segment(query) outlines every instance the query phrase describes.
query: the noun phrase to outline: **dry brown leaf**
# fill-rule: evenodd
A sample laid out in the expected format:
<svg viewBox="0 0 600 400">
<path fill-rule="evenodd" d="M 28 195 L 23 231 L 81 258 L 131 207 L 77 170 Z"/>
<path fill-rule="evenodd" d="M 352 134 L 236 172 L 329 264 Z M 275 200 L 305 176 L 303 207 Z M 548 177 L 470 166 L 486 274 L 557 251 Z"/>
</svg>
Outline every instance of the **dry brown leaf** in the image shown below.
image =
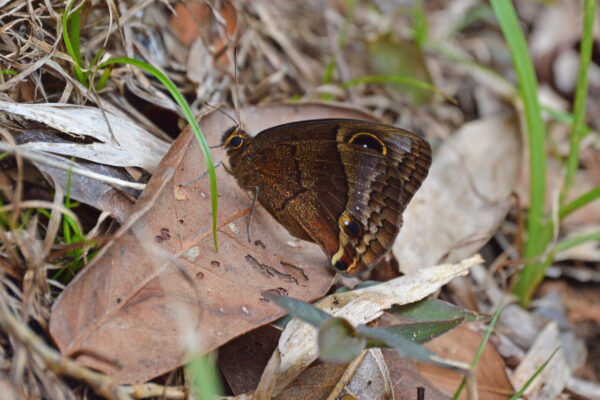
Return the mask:
<svg viewBox="0 0 600 400">
<path fill-rule="evenodd" d="M 317 361 L 296 378 L 288 387 L 275 398 L 279 400 L 309 399 L 316 400 L 355 399 L 365 399 L 382 400 L 392 398 L 392 386 L 386 364 L 380 349 L 371 349 L 362 353 L 360 357 L 348 364 L 338 363 L 328 363 Z"/>
<path fill-rule="evenodd" d="M 218 354 L 218 365 L 220 370 L 228 384 L 234 394 L 238 395 L 250 392 L 255 390 L 265 367 L 271 355 L 276 348 L 281 331 L 271 325 L 266 325 L 233 340 L 220 348 Z"/>
<path fill-rule="evenodd" d="M 252 225 L 254 243 L 248 243 L 246 233 L 247 211 L 252 201 L 223 167 L 216 169 L 219 186 L 219 253 L 215 252 L 212 239 L 209 179 L 202 179 L 183 188 L 188 196 L 177 196 L 174 189 L 204 172 L 205 166 L 199 147 L 190 129 L 182 133 L 165 158 L 140 199 L 133 214 L 139 216 L 114 242 L 106 246 L 90 265 L 76 277 L 53 306 L 50 331 L 62 353 L 109 374 L 122 383 L 143 382 L 181 365 L 183 355 L 182 332 L 187 327 L 195 328 L 206 351 L 210 351 L 238 336 L 275 319 L 284 313 L 281 309 L 267 302 L 262 294 L 271 291 L 308 301 L 322 297 L 334 280 L 327 258 L 317 245 L 303 241 L 293 248 L 287 244 L 294 239 L 260 205 L 256 208 Z M 331 117 L 347 117 L 371 119 L 367 114 L 349 108 L 304 104 L 267 106 L 242 110 L 242 119 L 249 131 L 255 133 L 267 127 L 296 120 Z M 223 132 L 234 124 L 224 113 L 212 112 L 202 119 L 200 124 L 210 145 L 219 144 Z M 217 162 L 226 158 L 223 149 L 213 149 L 213 157 Z"/>
<path fill-rule="evenodd" d="M 448 400 L 450 397 L 444 394 L 438 389 L 427 379 L 422 375 L 413 361 L 401 355 L 398 351 L 391 349 L 382 349 L 383 353 L 389 372 L 391 380 L 393 384 L 394 398 L 398 400 L 416 400 L 419 386 L 424 389 L 425 398 L 428 400 Z"/>
<path fill-rule="evenodd" d="M 347 364 L 335 363 L 328 363 L 317 361 L 292 382 L 289 387 L 274 399 L 281 400 L 299 400 L 306 399 L 323 400 L 327 399 L 329 395 L 345 372 L 348 366 Z"/>
<path fill-rule="evenodd" d="M 479 398 L 489 400 L 509 399 L 513 393 L 512 385 L 506 373 L 504 362 L 492 344 L 488 341 L 475 368 L 475 373 Z M 472 361 L 483 338 L 482 334 L 471 329 L 465 325 L 461 325 L 447 333 L 425 344 L 427 348 L 444 357 L 468 363 Z M 452 396 L 458 387 L 463 377 L 461 374 L 429 364 L 418 362 L 417 364 L 422 374 L 426 378 L 447 395 Z M 466 393 L 464 389 L 459 399 L 466 399 Z"/>
<path fill-rule="evenodd" d="M 393 249 L 403 272 L 410 272 L 424 265 L 431 265 L 442 262 L 454 262 L 474 253 L 488 241 L 504 218 L 510 204 L 509 197 L 516 183 L 521 161 L 521 145 L 518 127 L 513 115 L 492 117 L 464 124 L 442 147 L 435 155 L 427 178 L 405 211 L 404 223 Z M 422 238 L 416 242 L 409 242 L 410 238 Z"/>
<path fill-rule="evenodd" d="M 103 113 L 97 108 L 55 103 L 37 104 L 19 104 L 0 100 L 0 111 L 21 116 L 28 120 L 44 124 L 61 132 L 84 138 L 90 143 L 83 143 L 72 141 L 60 143 L 55 143 L 44 141 L 30 142 L 21 146 L 27 149 L 75 157 L 112 166 L 134 166 L 143 168 L 151 173 L 155 170 L 159 162 L 167 152 L 169 144 L 146 131 L 133 122 L 114 115 L 108 112 Z M 112 133 L 108 128 L 105 117 L 109 122 Z"/>
</svg>

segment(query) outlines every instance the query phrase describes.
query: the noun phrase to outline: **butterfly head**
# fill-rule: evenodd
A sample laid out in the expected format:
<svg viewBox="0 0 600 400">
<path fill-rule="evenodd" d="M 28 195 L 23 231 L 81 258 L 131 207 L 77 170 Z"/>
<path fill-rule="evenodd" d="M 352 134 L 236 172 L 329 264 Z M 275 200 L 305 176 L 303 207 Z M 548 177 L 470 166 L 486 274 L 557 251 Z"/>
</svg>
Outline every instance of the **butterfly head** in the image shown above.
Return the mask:
<svg viewBox="0 0 600 400">
<path fill-rule="evenodd" d="M 250 138 L 247 133 L 238 126 L 235 126 L 230 128 L 226 131 L 222 137 L 222 145 L 228 150 L 228 154 L 237 153 L 241 153 L 248 146 Z"/>
</svg>

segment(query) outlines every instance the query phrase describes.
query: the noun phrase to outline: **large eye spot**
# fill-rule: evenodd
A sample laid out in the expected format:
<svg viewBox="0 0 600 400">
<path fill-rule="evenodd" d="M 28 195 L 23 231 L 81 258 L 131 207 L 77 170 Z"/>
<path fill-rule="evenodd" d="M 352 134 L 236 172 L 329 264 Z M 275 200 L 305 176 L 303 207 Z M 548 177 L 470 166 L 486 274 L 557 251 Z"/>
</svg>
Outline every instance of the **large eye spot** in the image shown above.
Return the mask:
<svg viewBox="0 0 600 400">
<path fill-rule="evenodd" d="M 345 261 L 342 259 L 341 259 L 337 261 L 334 266 L 337 270 L 344 272 L 348 270 L 349 266 L 349 264 Z"/>
<path fill-rule="evenodd" d="M 363 230 L 361 224 L 345 213 L 340 218 L 340 225 L 346 234 L 351 238 L 358 238 L 362 236 Z"/>
<path fill-rule="evenodd" d="M 352 235 L 357 236 L 361 234 L 361 229 L 359 225 L 354 221 L 345 221 L 345 227 L 347 232 Z"/>
<path fill-rule="evenodd" d="M 360 132 L 353 135 L 350 139 L 348 143 L 357 145 L 374 150 L 383 155 L 387 155 L 387 148 L 382 140 L 374 134 L 369 132 Z"/>
</svg>

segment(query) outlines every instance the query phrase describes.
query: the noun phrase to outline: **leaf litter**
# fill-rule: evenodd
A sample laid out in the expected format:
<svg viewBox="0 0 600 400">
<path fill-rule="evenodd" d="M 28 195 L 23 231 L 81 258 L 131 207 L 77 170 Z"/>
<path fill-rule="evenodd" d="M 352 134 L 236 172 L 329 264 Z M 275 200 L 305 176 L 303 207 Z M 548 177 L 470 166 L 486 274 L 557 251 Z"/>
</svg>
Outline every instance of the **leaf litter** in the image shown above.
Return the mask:
<svg viewBox="0 0 600 400">
<path fill-rule="evenodd" d="M 187 329 L 222 324 L 221 335 L 203 336 L 205 350 L 235 345 L 224 343 L 278 317 L 282 311 L 261 300 L 263 289 L 307 299 L 322 298 L 333 279 L 317 246 L 286 237 L 286 231 L 269 225 L 269 216 L 258 206 L 252 227 L 259 244 L 248 244 L 244 234 L 250 198 L 235 186 L 220 183 L 220 235 L 222 247 L 217 260 L 206 236 L 209 217 L 206 179 L 183 187 L 183 180 L 201 175 L 204 167 L 192 141 L 183 133 L 167 159 L 158 167 L 171 133 L 180 131 L 173 105 L 141 72 L 115 67 L 107 88 L 95 94 L 73 78 L 62 45 L 56 46 L 56 20 L 65 4 L 51 1 L 39 5 L 33 18 L 22 1 L 2 3 L 3 58 L 0 79 L 2 141 L 25 130 L 51 127 L 69 142 L 57 146 L 38 140 L 27 151 L 59 153 L 75 161 L 53 157 L 63 171 L 33 159 L 24 149 L 1 161 L 2 213 L 15 211 L 23 226 L 2 226 L 0 268 L 6 272 L 0 299 L 13 314 L 23 316 L 14 323 L 0 322 L 13 352 L 4 353 L 5 363 L 19 366 L 9 380 L 2 379 L 8 397 L 80 398 L 89 386 L 106 397 L 183 396 L 186 380 L 178 371 L 139 386 L 120 386 L 104 374 L 90 375 L 83 364 L 138 382 L 172 370 L 181 363 Z M 508 289 L 506 281 L 519 261 L 519 208 L 528 205 L 528 190 L 511 197 L 519 167 L 527 175 L 518 123 L 520 111 L 506 50 L 494 20 L 483 2 L 457 2 L 424 6 L 432 46 L 412 57 L 435 87 L 458 101 L 458 106 L 426 93 L 419 108 L 393 83 L 343 83 L 378 71 L 379 66 L 369 63 L 368 44 L 390 39 L 413 46 L 411 13 L 385 0 L 370 8 L 361 3 L 334 6 L 310 0 L 285 2 L 273 8 L 247 1 L 224 2 L 187 22 L 171 22 L 171 30 L 147 23 L 149 17 L 167 27 L 172 10 L 152 1 L 110 10 L 120 23 L 104 26 L 107 7 L 86 5 L 82 26 L 82 54 L 90 60 L 103 42 L 112 55 L 134 54 L 161 67 L 194 102 L 192 107 L 199 115 L 211 109 L 203 103 L 231 102 L 236 72 L 233 63 L 233 38 L 237 39 L 239 103 L 245 104 L 290 98 L 332 98 L 371 109 L 374 115 L 360 114 L 359 118 L 377 118 L 426 135 L 437 149 L 431 174 L 405 214 L 405 224 L 394 250 L 400 268 L 410 276 L 431 264 L 460 261 L 482 248 L 486 264 L 473 266 L 471 276 L 453 281 L 441 291 L 441 297 L 485 313 L 493 312 Z M 562 355 L 557 353 L 530 389 L 529 396 L 599 396 L 598 374 L 591 357 L 597 353 L 596 276 L 597 248 L 592 243 L 563 252 L 547 274 L 565 284 L 569 291 L 544 284 L 537 304 L 529 311 L 512 304 L 504 309 L 492 343 L 502 358 L 482 359 L 477 368 L 500 372 L 503 363 L 517 374 L 508 374 L 516 390 L 560 343 Z M 313 394 L 315 399 L 359 392 L 371 378 L 377 378 L 377 391 L 362 395 L 416 393 L 416 386 L 425 387 L 426 398 L 444 398 L 452 393 L 452 384 L 440 390 L 439 374 L 430 381 L 411 363 L 407 367 L 393 350 L 369 351 L 350 366 L 301 361 L 305 371 L 292 379 L 280 374 L 291 358 L 276 351 L 267 367 L 256 364 L 252 383 L 232 392 L 280 390 L 280 398 Z M 581 21 L 578 7 L 563 0 L 550 5 L 516 1 L 520 21 L 532 33 L 530 44 L 541 86 L 540 97 L 562 110 L 570 110 Z M 54 302 L 64 283 L 52 279 L 53 272 L 70 261 L 62 229 L 55 221 L 61 213 L 78 219 L 88 237 L 115 236 Z M 70 191 L 67 184 L 71 164 L 74 175 L 83 167 L 87 168 L 107 174 L 93 164 L 119 165 L 143 187 L 142 169 L 155 174 L 135 208 L 131 209 L 136 193 L 127 194 L 111 182 L 103 183 L 72 177 Z M 242 122 L 255 133 L 268 126 L 300 118 L 332 116 L 332 108 L 311 105 L 294 115 L 295 105 L 276 105 L 243 110 Z M 53 334 L 59 319 L 70 323 L 55 342 L 62 351 L 72 344 L 66 338 L 78 338 L 65 353 L 77 360 L 67 370 L 77 383 L 63 381 L 64 364 L 52 364 L 49 348 L 31 344 L 41 328 L 46 338 L 50 306 L 59 310 L 68 297 L 73 317 L 52 315 Z M 582 143 L 582 163 L 576 178 L 574 195 L 598 186 L 598 137 L 592 117 L 591 132 Z M 552 120 L 549 187 L 560 187 L 561 161 L 568 152 L 568 128 Z M 599 220 L 597 200 L 569 216 L 556 234 L 561 238 L 595 229 L 590 222 Z M 123 226 L 117 232 L 97 214 L 58 206 L 65 193 L 102 211 L 110 211 Z M 445 334 L 437 339 L 466 356 L 472 347 Z M 205 118 L 215 120 L 213 145 L 232 121 L 209 113 Z M 506 392 L 478 377 L 480 393 L 509 398 Z M 116 344 L 133 331 L 141 340 L 121 353 Z M 50 210 L 51 217 L 26 214 L 17 212 L 41 206 Z M 195 26 L 187 48 L 176 29 Z M 399 382 L 398 365 L 405 365 L 412 387 Z M 33 319 L 40 328 L 26 336 L 18 333 Z M 319 392 L 310 384 L 327 374 L 326 390 Z M 556 38 L 553 19 L 558 18 L 567 35 Z M 209 293 L 214 281 L 233 285 L 217 293 Z M 331 79 L 319 81 L 335 54 Z M 138 134 L 138 138 L 121 148 L 122 134 Z M 233 307 L 221 307 L 233 294 L 242 297 Z M 589 115 L 595 115 L 597 97 L 590 95 Z M 299 290 L 305 276 L 293 267 L 300 265 L 311 281 Z M 219 182 L 232 179 L 218 166 Z M 114 347 L 93 347 L 103 338 Z M 193 164 L 184 156 L 190 153 L 199 160 Z M 271 107 L 269 119 L 258 110 Z M 402 293 L 392 291 L 389 295 L 401 301 Z M 106 382 L 106 393 L 93 382 Z M 100 329 L 88 328 L 95 317 Z M 348 305 L 359 300 L 347 293 Z M 119 364 L 123 360 L 137 360 L 138 364 Z M 189 5 L 175 4 L 178 13 Z M 479 334 L 473 322 L 469 333 Z M 154 352 L 146 344 L 163 347 Z M 271 242 L 282 237 L 280 248 Z M 560 300 L 567 311 L 554 306 Z M 231 347 L 238 355 L 245 348 Z"/>
</svg>

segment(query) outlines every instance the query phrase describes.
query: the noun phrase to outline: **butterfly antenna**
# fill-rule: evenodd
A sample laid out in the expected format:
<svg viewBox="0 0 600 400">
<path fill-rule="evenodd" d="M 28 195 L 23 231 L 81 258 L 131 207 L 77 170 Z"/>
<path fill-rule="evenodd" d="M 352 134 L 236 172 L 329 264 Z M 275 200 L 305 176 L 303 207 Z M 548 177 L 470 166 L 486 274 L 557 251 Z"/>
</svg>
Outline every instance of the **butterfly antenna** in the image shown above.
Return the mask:
<svg viewBox="0 0 600 400">
<path fill-rule="evenodd" d="M 235 91 L 234 108 L 239 122 L 238 126 L 242 124 L 241 117 L 239 109 L 239 93 L 238 84 L 237 69 L 238 71 L 237 64 L 237 47 L 234 47 L 234 73 Z"/>
<path fill-rule="evenodd" d="M 223 114 L 231 120 L 232 120 L 236 127 L 240 128 L 240 124 L 232 117 L 224 111 L 217 107 L 216 107 L 205 101 L 204 100 L 204 104 L 209 107 Z"/>
</svg>

